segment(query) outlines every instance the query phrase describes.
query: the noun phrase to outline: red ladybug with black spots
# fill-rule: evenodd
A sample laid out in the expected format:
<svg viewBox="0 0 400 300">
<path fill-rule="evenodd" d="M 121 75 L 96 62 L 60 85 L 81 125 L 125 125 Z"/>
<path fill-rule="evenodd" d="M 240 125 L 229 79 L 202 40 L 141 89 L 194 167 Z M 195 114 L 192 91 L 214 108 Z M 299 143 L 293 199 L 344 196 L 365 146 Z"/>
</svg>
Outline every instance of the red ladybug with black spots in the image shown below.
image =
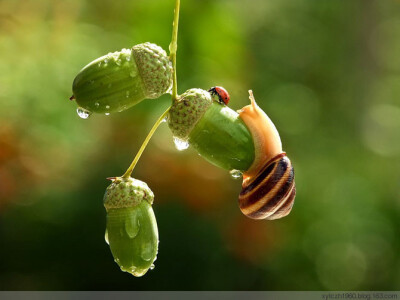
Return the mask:
<svg viewBox="0 0 400 300">
<path fill-rule="evenodd" d="M 208 91 L 213 97 L 216 100 L 220 103 L 223 104 L 228 105 L 230 98 L 229 94 L 228 93 L 223 87 L 216 86 L 211 88 Z"/>
</svg>

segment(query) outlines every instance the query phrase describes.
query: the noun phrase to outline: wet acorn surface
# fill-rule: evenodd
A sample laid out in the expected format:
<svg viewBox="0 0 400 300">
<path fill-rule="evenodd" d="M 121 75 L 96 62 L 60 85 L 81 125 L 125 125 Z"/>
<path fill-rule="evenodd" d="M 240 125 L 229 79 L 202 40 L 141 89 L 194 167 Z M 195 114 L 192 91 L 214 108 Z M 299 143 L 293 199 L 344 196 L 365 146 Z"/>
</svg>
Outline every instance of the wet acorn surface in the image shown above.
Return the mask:
<svg viewBox="0 0 400 300">
<path fill-rule="evenodd" d="M 139 205 L 129 208 L 122 208 L 108 209 L 107 214 L 106 239 L 109 244 L 115 261 L 120 267 L 122 271 L 128 272 L 136 276 L 142 276 L 150 269 L 154 267 L 153 263 L 156 258 L 158 247 L 158 236 L 157 225 L 153 210 L 150 204 L 146 201 L 142 201 Z"/>
</svg>

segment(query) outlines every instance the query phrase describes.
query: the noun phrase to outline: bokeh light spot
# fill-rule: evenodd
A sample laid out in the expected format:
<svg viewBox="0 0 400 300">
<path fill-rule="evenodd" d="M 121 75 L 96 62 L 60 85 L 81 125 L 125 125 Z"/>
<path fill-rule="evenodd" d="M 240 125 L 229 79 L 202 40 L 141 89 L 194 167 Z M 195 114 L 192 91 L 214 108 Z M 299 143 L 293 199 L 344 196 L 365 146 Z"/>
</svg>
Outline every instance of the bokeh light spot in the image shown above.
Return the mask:
<svg viewBox="0 0 400 300">
<path fill-rule="evenodd" d="M 365 144 L 369 149 L 378 154 L 384 156 L 394 156 L 400 154 L 400 107 L 398 106 L 386 104 L 378 104 L 370 107 L 364 116 L 362 136 Z"/>
<path fill-rule="evenodd" d="M 316 271 L 321 282 L 326 288 L 334 290 L 354 290 L 359 288 L 364 279 L 367 266 L 364 253 L 354 245 L 350 243 L 344 244 L 338 243 L 328 245 L 324 248 L 322 250 L 317 257 L 316 262 Z"/>
<path fill-rule="evenodd" d="M 267 112 L 273 120 L 277 127 L 282 131 L 293 134 L 300 134 L 313 128 L 317 123 L 319 116 L 319 101 L 315 93 L 309 88 L 300 84 L 284 84 L 271 91 L 266 100 Z"/>
</svg>

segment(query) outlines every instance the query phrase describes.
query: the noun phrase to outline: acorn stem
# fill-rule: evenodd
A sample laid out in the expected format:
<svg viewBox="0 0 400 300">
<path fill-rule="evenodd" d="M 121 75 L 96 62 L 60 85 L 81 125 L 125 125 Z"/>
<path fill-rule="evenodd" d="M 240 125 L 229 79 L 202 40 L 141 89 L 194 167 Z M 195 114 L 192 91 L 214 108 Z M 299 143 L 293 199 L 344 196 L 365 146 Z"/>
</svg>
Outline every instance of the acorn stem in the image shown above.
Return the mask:
<svg viewBox="0 0 400 300">
<path fill-rule="evenodd" d="M 170 52 L 170 60 L 172 61 L 173 69 L 173 78 L 172 97 L 172 102 L 175 102 L 177 98 L 177 81 L 176 62 L 177 44 L 178 34 L 179 14 L 180 4 L 180 0 L 176 0 L 175 3 L 174 17 L 173 24 L 172 38 L 171 41 L 169 48 Z"/>
<path fill-rule="evenodd" d="M 158 127 L 163 121 L 166 117 L 171 107 L 168 107 L 164 113 L 160 116 L 151 129 L 141 146 L 139 150 L 131 164 L 124 174 L 120 177 L 124 178 L 129 178 L 131 175 L 135 167 L 146 147 L 148 143 Z"/>
</svg>

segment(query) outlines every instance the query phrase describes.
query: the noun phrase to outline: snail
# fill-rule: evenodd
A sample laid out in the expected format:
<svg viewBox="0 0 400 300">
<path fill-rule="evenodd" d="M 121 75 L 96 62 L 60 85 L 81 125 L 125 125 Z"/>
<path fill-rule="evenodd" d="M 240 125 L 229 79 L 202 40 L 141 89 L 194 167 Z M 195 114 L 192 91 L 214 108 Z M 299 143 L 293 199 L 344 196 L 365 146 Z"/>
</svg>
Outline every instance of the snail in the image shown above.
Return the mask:
<svg viewBox="0 0 400 300">
<path fill-rule="evenodd" d="M 165 51 L 160 47 L 151 43 L 144 43 L 133 46 L 131 49 L 123 49 L 117 52 L 107 54 L 93 61 L 84 67 L 74 79 L 72 88 L 73 94 L 70 100 L 75 100 L 80 109 L 86 110 L 89 113 L 93 112 L 106 114 L 123 111 L 145 99 L 155 99 L 166 93 L 171 89 L 172 83 L 172 65 Z"/>
<path fill-rule="evenodd" d="M 152 206 L 154 195 L 146 183 L 130 177 L 126 178 L 122 177 L 112 177 L 112 182 L 107 188 L 104 197 L 104 203 L 107 213 L 107 221 L 105 238 L 110 247 L 113 256 L 115 261 L 120 267 L 122 271 L 128 272 L 137 277 L 143 276 L 148 270 L 154 268 L 154 263 L 158 249 L 158 232 L 157 225 Z"/>
<path fill-rule="evenodd" d="M 239 206 L 242 212 L 247 216 L 254 219 L 266 219 L 271 220 L 281 218 L 289 214 L 293 205 L 296 192 L 294 177 L 294 169 L 289 159 L 282 150 L 282 143 L 278 132 L 275 126 L 267 115 L 261 109 L 256 103 L 252 91 L 249 91 L 251 104 L 243 108 L 239 112 L 239 116 L 245 123 L 251 132 L 255 143 L 255 159 L 249 169 L 243 173 L 243 177 L 242 190 L 239 196 Z"/>
<path fill-rule="evenodd" d="M 186 141 L 197 150 L 200 155 L 213 164 L 224 169 L 241 171 L 243 175 L 242 191 L 239 196 L 239 206 L 242 212 L 247 216 L 254 219 L 276 219 L 286 216 L 290 212 L 293 205 L 296 191 L 294 180 L 294 168 L 282 148 L 280 136 L 273 123 L 265 113 L 256 103 L 251 91 L 249 91 L 251 104 L 242 108 L 239 112 L 235 112 L 213 96 L 215 92 L 212 87 L 209 92 L 201 89 L 191 89 L 180 95 L 177 101 L 173 103 L 169 113 L 168 122 L 169 127 L 176 138 Z M 229 95 L 225 96 L 229 99 Z"/>
</svg>

